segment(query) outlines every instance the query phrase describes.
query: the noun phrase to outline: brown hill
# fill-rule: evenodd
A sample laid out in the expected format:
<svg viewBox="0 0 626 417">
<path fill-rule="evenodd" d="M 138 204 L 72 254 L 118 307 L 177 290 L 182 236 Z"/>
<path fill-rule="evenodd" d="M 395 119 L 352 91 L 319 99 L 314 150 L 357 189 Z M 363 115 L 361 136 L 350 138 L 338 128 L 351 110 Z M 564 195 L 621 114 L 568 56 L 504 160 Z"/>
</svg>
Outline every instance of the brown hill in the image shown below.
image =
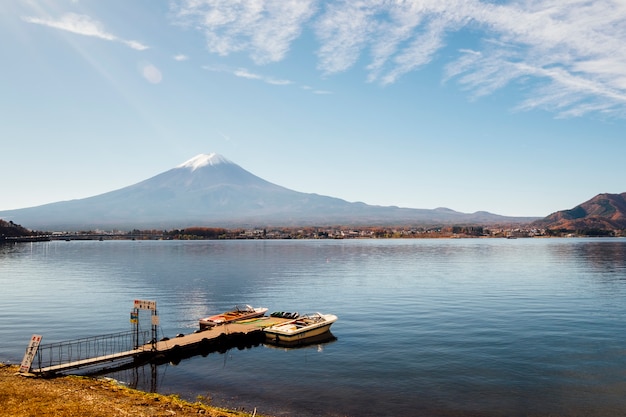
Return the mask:
<svg viewBox="0 0 626 417">
<path fill-rule="evenodd" d="M 551 214 L 543 219 L 535 221 L 531 225 L 534 227 L 550 229 L 583 230 L 621 230 L 626 229 L 626 193 L 616 194 L 603 193 L 605 194 L 600 194 L 585 202 L 569 210 L 559 211 Z"/>
<path fill-rule="evenodd" d="M 28 230 L 20 225 L 16 224 L 11 221 L 5 221 L 0 218 L 0 241 L 7 237 L 18 237 L 31 236 L 33 233 Z"/>
</svg>

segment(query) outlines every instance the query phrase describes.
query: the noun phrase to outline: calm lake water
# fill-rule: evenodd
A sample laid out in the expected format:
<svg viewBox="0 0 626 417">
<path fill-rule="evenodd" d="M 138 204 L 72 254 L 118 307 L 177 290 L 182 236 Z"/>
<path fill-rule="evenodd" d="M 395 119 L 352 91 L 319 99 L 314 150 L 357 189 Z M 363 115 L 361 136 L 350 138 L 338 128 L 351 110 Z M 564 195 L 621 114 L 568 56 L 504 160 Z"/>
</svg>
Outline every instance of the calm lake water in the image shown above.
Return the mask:
<svg viewBox="0 0 626 417">
<path fill-rule="evenodd" d="M 154 375 L 149 367 L 118 373 L 113 376 L 143 390 L 175 393 L 194 401 L 198 395 L 211 398 L 214 405 L 280 416 L 626 416 L 626 239 L 441 239 L 437 240 L 244 241 L 61 241 L 0 246 L 0 361 L 19 363 L 32 333 L 43 334 L 43 343 L 129 330 L 129 315 L 134 298 L 157 300 L 160 318 L 160 337 L 193 332 L 199 318 L 244 303 L 282 311 L 335 313 L 340 319 L 331 327 L 336 341 L 298 349 L 279 349 L 263 345 L 184 359 L 180 363 L 158 366 Z"/>
</svg>

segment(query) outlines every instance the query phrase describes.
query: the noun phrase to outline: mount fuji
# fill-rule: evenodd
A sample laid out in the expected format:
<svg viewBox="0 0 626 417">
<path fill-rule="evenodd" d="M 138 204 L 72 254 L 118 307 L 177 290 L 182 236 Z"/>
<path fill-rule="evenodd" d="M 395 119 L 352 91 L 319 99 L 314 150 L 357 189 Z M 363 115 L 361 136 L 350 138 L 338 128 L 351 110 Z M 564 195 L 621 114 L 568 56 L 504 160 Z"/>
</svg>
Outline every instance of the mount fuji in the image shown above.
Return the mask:
<svg viewBox="0 0 626 417">
<path fill-rule="evenodd" d="M 28 208 L 0 211 L 0 218 L 12 221 L 34 230 L 91 230 L 95 229 L 114 230 L 183 228 L 192 226 L 237 227 L 354 225 L 465 224 L 482 224 L 512 222 L 528 223 L 537 218 L 516 218 L 501 216 L 485 212 L 466 214 L 443 208 L 431 210 L 373 206 L 358 202 L 348 202 L 342 199 L 294 191 L 269 182 L 252 174 L 219 154 L 212 153 L 199 155 L 169 170 L 141 182 L 117 190 L 87 198 L 53 203 Z"/>
</svg>

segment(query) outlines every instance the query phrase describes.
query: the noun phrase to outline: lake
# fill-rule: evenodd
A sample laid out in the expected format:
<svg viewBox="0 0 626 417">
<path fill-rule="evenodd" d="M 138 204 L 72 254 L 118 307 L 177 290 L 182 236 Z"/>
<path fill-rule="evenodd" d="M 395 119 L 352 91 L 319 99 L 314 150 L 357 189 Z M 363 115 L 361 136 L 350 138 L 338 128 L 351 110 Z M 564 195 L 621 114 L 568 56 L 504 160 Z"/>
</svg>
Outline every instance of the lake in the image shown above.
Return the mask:
<svg viewBox="0 0 626 417">
<path fill-rule="evenodd" d="M 267 307 L 272 311 L 286 311 L 334 313 L 340 318 L 331 328 L 335 341 L 298 349 L 282 349 L 264 345 L 193 357 L 152 369 L 148 366 L 110 375 L 140 389 L 176 394 L 195 401 L 198 396 L 210 398 L 213 405 L 279 416 L 595 416 L 626 415 L 626 239 L 532 239 L 301 240 L 207 241 L 61 241 L 0 245 L 0 360 L 19 364 L 32 333 L 42 334 L 44 343 L 130 330 L 129 315 L 134 299 L 157 300 L 160 319 L 159 337 L 194 332 L 201 317 L 231 309 L 236 303 Z"/>
</svg>

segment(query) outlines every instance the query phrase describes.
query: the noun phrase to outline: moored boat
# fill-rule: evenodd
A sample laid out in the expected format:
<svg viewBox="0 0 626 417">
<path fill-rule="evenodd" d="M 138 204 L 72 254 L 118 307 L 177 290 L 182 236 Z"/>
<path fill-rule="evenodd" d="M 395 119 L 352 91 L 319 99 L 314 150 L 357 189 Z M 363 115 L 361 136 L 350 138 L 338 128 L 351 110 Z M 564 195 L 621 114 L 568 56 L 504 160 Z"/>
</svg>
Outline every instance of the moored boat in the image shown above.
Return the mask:
<svg viewBox="0 0 626 417">
<path fill-rule="evenodd" d="M 290 342 L 303 341 L 312 337 L 321 335 L 329 331 L 332 324 L 338 319 L 336 315 L 330 314 L 313 313 L 315 314 L 304 315 L 292 320 L 271 326 L 263 329 L 267 340 L 275 343 L 282 342 Z"/>
<path fill-rule="evenodd" d="M 277 341 L 266 338 L 264 342 L 264 346 L 271 349 L 282 349 L 287 350 L 309 348 L 313 348 L 321 352 L 325 346 L 338 340 L 329 329 L 325 333 L 315 336 L 308 337 L 304 339 L 289 342 L 285 341 Z"/>
<path fill-rule="evenodd" d="M 264 315 L 268 310 L 268 308 L 262 307 L 255 308 L 249 305 L 237 305 L 233 310 L 204 318 L 199 320 L 200 329 L 205 329 L 224 324 L 236 321 L 260 317 Z"/>
</svg>

